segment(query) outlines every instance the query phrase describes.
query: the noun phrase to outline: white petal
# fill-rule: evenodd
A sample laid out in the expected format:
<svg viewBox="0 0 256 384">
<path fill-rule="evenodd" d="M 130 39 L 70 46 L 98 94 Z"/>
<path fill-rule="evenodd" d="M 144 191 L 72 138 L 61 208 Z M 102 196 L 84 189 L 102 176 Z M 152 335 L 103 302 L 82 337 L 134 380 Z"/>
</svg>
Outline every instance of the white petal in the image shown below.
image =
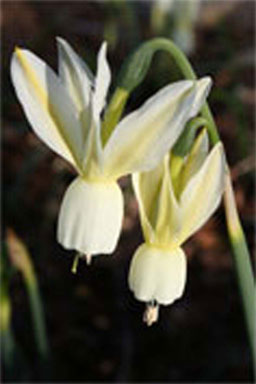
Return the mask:
<svg viewBox="0 0 256 384">
<path fill-rule="evenodd" d="M 102 169 L 102 161 L 103 154 L 101 141 L 100 134 L 100 122 L 95 120 L 92 118 L 87 137 L 85 145 L 84 157 L 83 166 L 83 171 L 88 179 L 97 179 L 102 178 L 103 174 Z"/>
<path fill-rule="evenodd" d="M 66 249 L 74 249 L 81 253 L 93 255 L 96 254 L 104 254 L 113 253 L 120 235 L 123 215 L 123 200 L 122 193 L 117 183 L 114 182 L 110 183 L 90 183 L 81 178 L 76 178 L 66 192 L 61 206 L 58 223 L 58 240 Z"/>
<path fill-rule="evenodd" d="M 195 117 L 199 112 L 206 99 L 207 98 L 211 88 L 212 82 L 211 78 L 207 76 L 201 79 L 196 82 L 195 97 L 193 102 L 192 107 L 190 110 L 190 118 Z"/>
<path fill-rule="evenodd" d="M 222 144 L 218 143 L 212 150 L 200 170 L 189 182 L 182 194 L 180 200 L 181 212 L 183 227 L 180 241 L 181 243 L 198 230 L 209 218 L 212 215 L 219 205 L 224 188 L 225 172 L 226 172 L 225 165 L 225 159 L 224 150 Z"/>
<path fill-rule="evenodd" d="M 179 235 L 181 227 L 181 220 L 180 209 L 177 201 L 175 196 L 171 180 L 169 166 L 169 156 L 166 154 L 164 162 L 164 172 L 162 180 L 162 184 L 157 197 L 157 204 L 155 216 L 155 225 L 154 225 L 156 236 L 156 241 L 158 245 L 173 247 L 177 245 Z"/>
<path fill-rule="evenodd" d="M 168 305 L 183 295 L 186 279 L 186 258 L 184 253 L 180 247 L 172 250 L 157 248 L 143 243 L 136 251 L 131 263 L 129 274 L 129 286 L 138 300 L 149 302 L 155 299 L 159 304 Z"/>
<path fill-rule="evenodd" d="M 13 83 L 19 100 L 31 125 L 35 132 L 49 147 L 74 165 L 79 169 L 82 156 L 82 138 L 81 129 L 73 103 L 66 90 L 54 72 L 40 59 L 32 53 L 25 50 L 17 49 L 12 58 L 11 67 L 11 74 Z"/>
<path fill-rule="evenodd" d="M 179 207 L 176 200 L 171 183 L 169 171 L 169 157 L 167 154 L 165 160 L 156 167 L 152 171 L 139 173 L 132 176 L 134 191 L 139 204 L 140 217 L 145 239 L 151 244 L 165 246 L 172 246 L 175 244 L 181 224 L 180 219 Z"/>
<path fill-rule="evenodd" d="M 160 164 L 157 168 L 150 172 L 146 173 L 136 173 L 132 175 L 132 182 L 134 191 L 139 207 L 139 211 L 141 224 L 143 231 L 144 237 L 148 242 L 153 243 L 155 242 L 155 234 L 154 230 L 150 221 L 152 213 L 154 209 L 155 201 L 160 185 L 162 177 L 163 169 L 163 164 Z"/>
<path fill-rule="evenodd" d="M 205 128 L 199 135 L 196 139 L 188 156 L 183 165 L 182 170 L 180 175 L 179 194 L 183 191 L 186 185 L 189 181 L 199 170 L 203 164 L 207 156 L 209 149 L 209 141 L 207 131 Z"/>
<path fill-rule="evenodd" d="M 81 59 L 67 42 L 63 39 L 58 37 L 57 40 L 58 45 L 59 61 L 59 75 L 75 105 L 80 114 L 85 108 L 86 110 L 89 106 L 91 95 L 91 88 L 94 81 L 93 76 L 90 70 L 87 66 Z"/>
<path fill-rule="evenodd" d="M 102 149 L 100 135 L 100 123 L 99 118 L 93 120 L 92 111 L 92 86 L 94 86 L 94 79 L 90 70 L 86 65 L 74 51 L 68 43 L 61 38 L 57 38 L 59 51 L 59 70 L 61 78 L 69 92 L 70 95 L 79 113 L 79 116 L 82 128 L 84 147 L 83 151 L 84 155 L 83 162 L 83 168 L 84 172 L 92 174 L 92 167 L 97 168 L 100 166 L 102 154 Z M 96 81 L 97 85 L 101 78 L 104 74 L 102 68 L 102 64 L 100 64 L 101 69 Z M 100 63 L 102 63 L 102 54 L 105 52 L 101 52 L 101 56 Z M 101 95 L 94 95 L 94 98 L 101 97 Z M 97 92 L 101 92 L 100 87 Z"/>
<path fill-rule="evenodd" d="M 104 150 L 104 165 L 105 173 L 117 177 L 130 173 L 141 171 L 147 171 L 153 168 L 158 164 L 180 135 L 186 123 L 191 116 L 191 107 L 194 103 L 200 88 L 193 86 L 196 82 L 185 80 L 169 85 L 158 92 L 146 102 L 136 111 L 130 114 L 119 123 L 107 143 Z"/>
<path fill-rule="evenodd" d="M 94 114 L 96 120 L 98 120 L 101 112 L 104 107 L 106 102 L 106 98 L 108 90 L 111 80 L 111 74 L 109 66 L 107 60 L 106 56 L 107 52 L 107 44 L 105 41 L 101 46 L 98 54 L 97 67 L 97 72 L 95 82 L 95 90 L 93 98 L 93 102 Z"/>
<path fill-rule="evenodd" d="M 90 172 L 90 175 L 94 176 L 92 171 L 96 163 L 96 168 L 100 169 L 103 161 L 103 155 L 100 128 L 101 130 L 100 114 L 105 105 L 107 93 L 111 79 L 111 75 L 110 70 L 106 57 L 106 53 L 107 45 L 105 41 L 101 47 L 98 54 L 97 67 L 97 72 L 95 82 L 95 90 L 93 94 L 92 103 L 92 115 L 91 124 L 88 132 L 85 150 L 84 163 L 84 169 L 86 173 Z"/>
</svg>

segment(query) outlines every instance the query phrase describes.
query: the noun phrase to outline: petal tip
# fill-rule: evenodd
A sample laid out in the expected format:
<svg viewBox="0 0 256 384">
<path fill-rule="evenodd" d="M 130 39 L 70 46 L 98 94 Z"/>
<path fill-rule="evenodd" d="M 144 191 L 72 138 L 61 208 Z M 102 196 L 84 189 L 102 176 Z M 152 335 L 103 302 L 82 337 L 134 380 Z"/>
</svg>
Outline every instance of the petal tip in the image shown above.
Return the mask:
<svg viewBox="0 0 256 384">
<path fill-rule="evenodd" d="M 14 49 L 14 55 L 20 60 L 22 59 L 22 55 L 23 49 L 18 46 L 15 46 Z"/>
<path fill-rule="evenodd" d="M 68 46 L 68 44 L 66 40 L 62 37 L 60 36 L 56 36 L 57 45 L 64 46 Z"/>
<path fill-rule="evenodd" d="M 99 56 L 104 55 L 102 56 L 107 56 L 107 43 L 108 45 L 107 41 L 103 41 L 99 49 Z"/>
<path fill-rule="evenodd" d="M 18 53 L 21 49 L 19 46 L 15 45 L 14 50 L 15 53 Z"/>
<path fill-rule="evenodd" d="M 211 77 L 210 76 L 206 76 L 202 78 L 198 81 L 198 83 L 201 87 L 205 89 L 206 92 L 210 92 L 209 91 L 213 83 L 213 81 Z"/>
</svg>

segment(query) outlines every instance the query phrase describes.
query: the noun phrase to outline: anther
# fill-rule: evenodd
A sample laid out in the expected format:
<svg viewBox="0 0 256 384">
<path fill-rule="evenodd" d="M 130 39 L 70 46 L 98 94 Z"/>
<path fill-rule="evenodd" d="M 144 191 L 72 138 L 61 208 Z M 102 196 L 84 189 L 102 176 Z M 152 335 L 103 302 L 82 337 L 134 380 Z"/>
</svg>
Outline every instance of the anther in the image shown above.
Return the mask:
<svg viewBox="0 0 256 384">
<path fill-rule="evenodd" d="M 72 273 L 75 274 L 77 273 L 77 269 L 79 261 L 80 255 L 81 254 L 77 253 L 73 261 L 72 267 L 71 270 Z"/>
<path fill-rule="evenodd" d="M 85 254 L 85 257 L 87 265 L 90 265 L 91 264 L 92 256 L 91 254 L 87 254 L 86 256 Z"/>
<path fill-rule="evenodd" d="M 143 315 L 143 321 L 147 323 L 148 326 L 150 326 L 154 323 L 157 322 L 159 314 L 159 306 L 158 304 L 154 302 L 147 303 L 145 311 Z"/>
</svg>

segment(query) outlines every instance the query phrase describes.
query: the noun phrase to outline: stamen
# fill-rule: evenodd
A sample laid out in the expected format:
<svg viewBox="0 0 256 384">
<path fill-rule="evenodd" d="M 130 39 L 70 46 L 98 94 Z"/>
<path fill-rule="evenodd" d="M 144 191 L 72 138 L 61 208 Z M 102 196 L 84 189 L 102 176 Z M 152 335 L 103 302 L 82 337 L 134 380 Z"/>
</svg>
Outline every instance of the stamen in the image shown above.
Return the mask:
<svg viewBox="0 0 256 384">
<path fill-rule="evenodd" d="M 72 267 L 71 269 L 72 273 L 76 274 L 77 272 L 78 265 L 79 263 L 79 259 L 82 259 L 86 261 L 87 265 L 90 265 L 91 263 L 92 257 L 93 256 L 89 254 L 85 255 L 80 253 L 77 253 L 73 261 Z"/>
<path fill-rule="evenodd" d="M 71 270 L 72 273 L 75 274 L 77 273 L 77 269 L 79 261 L 80 255 L 81 254 L 77 253 L 73 261 L 72 267 Z"/>
<path fill-rule="evenodd" d="M 86 254 L 88 255 L 85 255 L 87 265 L 90 265 L 91 264 L 92 256 L 91 254 Z"/>
<path fill-rule="evenodd" d="M 150 326 L 154 323 L 157 322 L 159 314 L 159 305 L 153 301 L 146 305 L 146 307 L 145 311 L 143 315 L 143 321 L 147 323 L 148 326 Z"/>
</svg>

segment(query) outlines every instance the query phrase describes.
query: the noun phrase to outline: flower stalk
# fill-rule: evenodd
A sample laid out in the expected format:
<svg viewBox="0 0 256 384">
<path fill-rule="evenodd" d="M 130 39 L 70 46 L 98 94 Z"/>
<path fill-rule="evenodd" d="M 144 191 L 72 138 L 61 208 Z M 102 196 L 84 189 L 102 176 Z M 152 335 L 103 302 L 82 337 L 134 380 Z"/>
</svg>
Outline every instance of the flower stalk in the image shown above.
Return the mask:
<svg viewBox="0 0 256 384">
<path fill-rule="evenodd" d="M 237 275 L 239 287 L 241 295 L 249 335 L 249 339 L 254 356 L 256 356 L 255 333 L 255 307 L 254 284 L 253 273 L 252 271 L 249 252 L 237 211 L 234 193 L 232 187 L 230 174 L 228 174 L 226 178 L 226 184 L 224 198 L 224 202 L 226 210 L 226 219 L 228 231 L 234 255 L 234 263 Z"/>
</svg>

